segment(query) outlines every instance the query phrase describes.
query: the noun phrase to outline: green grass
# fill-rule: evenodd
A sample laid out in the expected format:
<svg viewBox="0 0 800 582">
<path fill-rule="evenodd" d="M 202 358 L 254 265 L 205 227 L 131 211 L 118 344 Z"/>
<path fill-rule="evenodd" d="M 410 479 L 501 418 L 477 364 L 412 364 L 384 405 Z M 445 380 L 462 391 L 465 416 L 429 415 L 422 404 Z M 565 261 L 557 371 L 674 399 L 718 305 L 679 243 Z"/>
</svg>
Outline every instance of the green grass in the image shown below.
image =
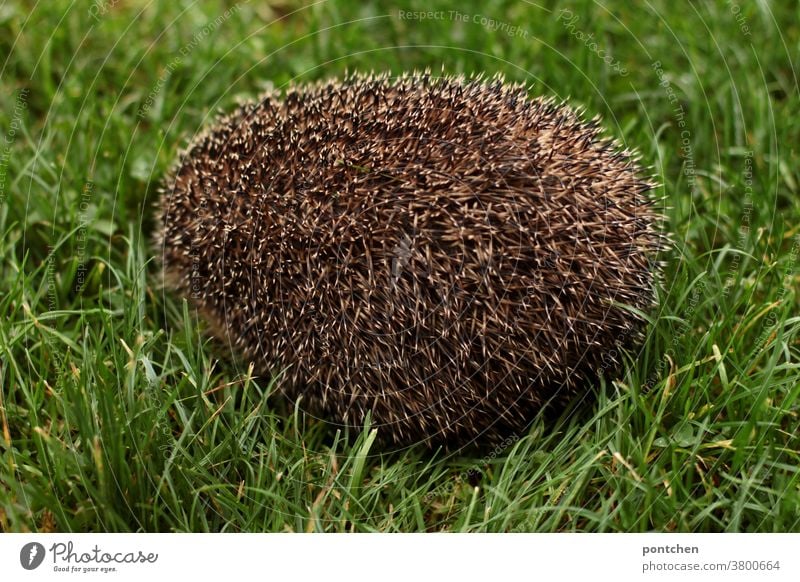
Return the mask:
<svg viewBox="0 0 800 582">
<path fill-rule="evenodd" d="M 321 3 L 305 8 L 294 0 L 236 5 L 227 19 L 220 3 L 125 0 L 96 5 L 93 18 L 85 3 L 13 1 L 0 6 L 0 172 L 0 531 L 800 531 L 800 314 L 797 291 L 800 281 L 800 112 L 795 68 L 800 58 L 800 9 L 793 3 L 675 3 L 659 0 L 633 8 L 629 3 L 576 1 L 563 6 L 580 18 L 571 25 L 559 6 L 504 2 Z M 417 448 L 382 455 L 370 432 L 337 433 L 266 396 L 273 389 L 269 378 L 255 378 L 198 331 L 198 319 L 178 298 L 160 293 L 149 238 L 158 181 L 184 144 L 215 112 L 272 85 L 338 75 L 349 69 L 399 71 L 424 68 L 452 73 L 482 71 L 533 84 L 531 94 L 555 94 L 602 116 L 610 132 L 638 150 L 660 179 L 675 247 L 665 255 L 664 289 L 644 348 L 630 355 L 624 374 L 597 387 L 597 395 L 557 420 L 540 419 L 502 448 L 453 454 Z M 413 22 L 399 18 L 398 10 L 444 10 L 445 19 Z M 475 14 L 522 27 L 513 35 L 471 21 Z M 610 54 L 627 75 L 602 61 L 594 49 Z M 467 14 L 468 23 L 449 19 L 448 9 Z"/>
</svg>

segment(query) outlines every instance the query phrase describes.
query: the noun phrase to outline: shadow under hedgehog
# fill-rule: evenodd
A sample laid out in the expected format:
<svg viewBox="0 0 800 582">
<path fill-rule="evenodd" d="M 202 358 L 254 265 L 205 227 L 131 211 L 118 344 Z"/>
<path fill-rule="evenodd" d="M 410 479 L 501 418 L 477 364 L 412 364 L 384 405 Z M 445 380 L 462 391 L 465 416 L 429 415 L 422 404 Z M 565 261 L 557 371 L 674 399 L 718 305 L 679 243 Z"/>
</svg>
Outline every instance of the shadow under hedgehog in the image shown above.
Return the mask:
<svg viewBox="0 0 800 582">
<path fill-rule="evenodd" d="M 193 140 L 165 181 L 159 204 L 160 224 L 155 235 L 167 285 L 192 301 L 217 335 L 264 375 L 280 372 L 279 391 L 314 415 L 339 426 L 361 427 L 369 410 L 381 441 L 398 446 L 419 442 L 450 447 L 496 441 L 524 430 L 545 405 L 560 406 L 595 382 L 601 369 L 620 366 L 617 347 L 641 341 L 645 320 L 639 313 L 653 308 L 663 234 L 648 191 L 653 188 L 633 154 L 601 136 L 598 120 L 584 121 L 574 110 L 551 99 L 529 98 L 525 87 L 494 78 L 432 77 L 425 72 L 398 76 L 352 75 L 342 80 L 295 86 L 243 105 Z"/>
</svg>

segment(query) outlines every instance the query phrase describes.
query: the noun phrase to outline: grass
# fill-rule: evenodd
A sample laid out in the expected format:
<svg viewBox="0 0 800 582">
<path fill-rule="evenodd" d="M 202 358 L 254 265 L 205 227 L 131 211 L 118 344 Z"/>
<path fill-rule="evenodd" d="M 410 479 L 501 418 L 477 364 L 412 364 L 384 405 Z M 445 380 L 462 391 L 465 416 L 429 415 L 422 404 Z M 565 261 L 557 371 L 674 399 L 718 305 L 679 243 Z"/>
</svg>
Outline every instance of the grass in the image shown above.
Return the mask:
<svg viewBox="0 0 800 582">
<path fill-rule="evenodd" d="M 0 187 L 0 531 L 800 531 L 800 310 L 799 108 L 796 69 L 800 50 L 799 9 L 792 3 L 674 3 L 656 0 L 636 8 L 625 3 L 578 0 L 564 5 L 470 1 L 405 4 L 325 2 L 306 7 L 292 0 L 274 4 L 117 0 L 87 5 L 62 1 L 36 3 L 17 0 L 0 6 L 0 81 L 2 85 Z M 273 383 L 232 362 L 198 330 L 198 318 L 179 299 L 159 292 L 149 240 L 157 182 L 185 143 L 215 112 L 272 84 L 340 75 L 347 69 L 400 71 L 427 67 L 452 73 L 482 71 L 533 84 L 531 94 L 555 94 L 602 116 L 610 132 L 640 151 L 661 181 L 674 248 L 665 255 L 664 288 L 644 347 L 629 356 L 623 376 L 601 382 L 594 397 L 556 420 L 538 419 L 527 432 L 494 449 L 449 454 L 417 448 L 381 455 L 370 430 L 336 433 L 269 398 Z M 398 10 L 444 10 L 444 18 L 422 21 L 399 18 Z M 516 34 L 480 21 L 481 16 L 520 27 Z M 467 15 L 467 23 L 450 17 L 449 9 Z M 602 61 L 600 49 L 620 66 Z"/>
</svg>

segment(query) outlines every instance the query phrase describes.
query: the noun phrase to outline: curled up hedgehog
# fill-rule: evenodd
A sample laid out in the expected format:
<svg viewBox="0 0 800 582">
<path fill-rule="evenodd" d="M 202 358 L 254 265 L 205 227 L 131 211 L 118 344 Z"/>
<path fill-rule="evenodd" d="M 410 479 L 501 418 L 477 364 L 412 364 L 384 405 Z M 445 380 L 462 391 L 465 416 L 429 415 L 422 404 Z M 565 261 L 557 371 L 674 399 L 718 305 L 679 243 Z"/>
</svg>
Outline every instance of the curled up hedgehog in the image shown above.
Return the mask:
<svg viewBox="0 0 800 582">
<path fill-rule="evenodd" d="M 649 191 L 653 188 L 630 152 L 600 135 L 598 120 L 585 121 L 573 110 L 550 99 L 529 99 L 526 87 L 492 80 L 410 74 L 399 77 L 351 75 L 343 80 L 297 86 L 242 106 L 193 140 L 166 180 L 159 204 L 160 223 L 155 235 L 167 285 L 191 300 L 214 333 L 263 375 L 279 374 L 280 392 L 312 414 L 338 426 L 362 427 L 368 411 L 382 441 L 398 446 L 420 441 L 451 446 L 494 441 L 524 430 L 545 406 L 558 406 L 591 389 L 601 372 L 619 366 L 619 348 L 640 342 L 645 322 L 641 314 L 652 307 L 663 238 Z"/>
</svg>

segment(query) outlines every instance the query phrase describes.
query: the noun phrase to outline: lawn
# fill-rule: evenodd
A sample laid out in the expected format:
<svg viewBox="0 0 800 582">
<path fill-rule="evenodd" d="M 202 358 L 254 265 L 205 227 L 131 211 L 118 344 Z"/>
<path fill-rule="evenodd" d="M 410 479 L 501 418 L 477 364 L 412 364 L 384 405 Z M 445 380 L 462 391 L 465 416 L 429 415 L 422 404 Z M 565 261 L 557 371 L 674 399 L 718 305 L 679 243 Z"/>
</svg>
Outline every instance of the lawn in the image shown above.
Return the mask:
<svg viewBox="0 0 800 582">
<path fill-rule="evenodd" d="M 10 1 L 0 6 L 0 465 L 0 531 L 538 531 L 800 531 L 800 191 L 800 104 L 795 66 L 800 60 L 800 8 L 794 2 L 572 2 L 564 4 L 465 0 L 449 2 L 250 2 L 99 0 L 91 3 Z M 628 354 L 622 375 L 602 381 L 559 418 L 541 418 L 499 446 L 447 452 L 419 447 L 383 453 L 371 430 L 337 432 L 270 397 L 272 379 L 256 376 L 203 333 L 202 322 L 188 305 L 160 288 L 150 237 L 159 182 L 186 142 L 217 114 L 270 87 L 341 75 L 351 70 L 399 72 L 429 68 L 436 74 L 483 72 L 530 84 L 530 95 L 554 95 L 601 117 L 608 132 L 638 151 L 661 185 L 656 191 L 673 241 L 664 261 L 659 303 L 641 349 Z"/>
</svg>

